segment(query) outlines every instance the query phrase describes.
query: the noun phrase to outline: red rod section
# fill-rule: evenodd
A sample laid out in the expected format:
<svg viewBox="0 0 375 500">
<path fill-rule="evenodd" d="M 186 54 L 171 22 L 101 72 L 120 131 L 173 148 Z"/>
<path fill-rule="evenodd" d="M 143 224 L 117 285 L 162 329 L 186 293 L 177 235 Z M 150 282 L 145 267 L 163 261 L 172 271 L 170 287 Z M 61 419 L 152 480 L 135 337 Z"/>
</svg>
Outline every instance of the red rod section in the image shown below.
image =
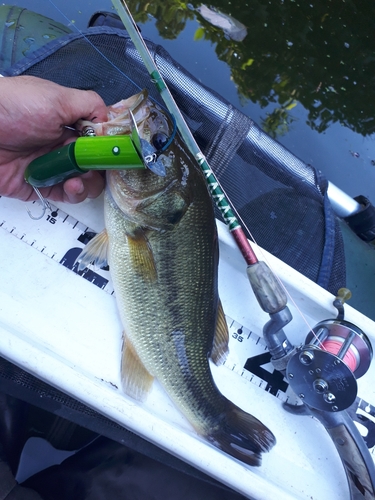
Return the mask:
<svg viewBox="0 0 375 500">
<path fill-rule="evenodd" d="M 237 245 L 241 252 L 247 264 L 247 265 L 251 265 L 256 264 L 258 260 L 255 254 L 248 241 L 244 232 L 241 227 L 239 227 L 231 231 L 231 233 L 237 244 Z"/>
</svg>

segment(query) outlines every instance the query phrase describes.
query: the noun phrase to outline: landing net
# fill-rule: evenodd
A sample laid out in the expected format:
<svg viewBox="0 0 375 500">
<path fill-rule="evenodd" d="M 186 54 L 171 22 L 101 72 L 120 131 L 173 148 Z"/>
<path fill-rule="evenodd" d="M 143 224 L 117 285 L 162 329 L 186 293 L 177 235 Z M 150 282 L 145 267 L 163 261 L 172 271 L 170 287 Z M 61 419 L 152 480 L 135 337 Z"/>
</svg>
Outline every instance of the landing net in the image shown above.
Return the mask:
<svg viewBox="0 0 375 500">
<path fill-rule="evenodd" d="M 181 110 L 197 142 L 230 199 L 258 244 L 309 278 L 334 294 L 345 285 L 345 260 L 340 228 L 327 198 L 327 180 L 316 169 L 300 160 L 264 132 L 249 118 L 233 107 L 228 101 L 200 83 L 182 67 L 159 45 L 146 41 L 148 47 L 177 104 Z M 106 27 L 92 27 L 81 33 L 64 34 L 2 71 L 7 76 L 25 74 L 44 78 L 66 86 L 82 89 L 92 89 L 99 93 L 108 105 L 147 88 L 151 97 L 164 108 L 162 100 L 150 78 L 137 51 L 125 30 Z"/>
</svg>

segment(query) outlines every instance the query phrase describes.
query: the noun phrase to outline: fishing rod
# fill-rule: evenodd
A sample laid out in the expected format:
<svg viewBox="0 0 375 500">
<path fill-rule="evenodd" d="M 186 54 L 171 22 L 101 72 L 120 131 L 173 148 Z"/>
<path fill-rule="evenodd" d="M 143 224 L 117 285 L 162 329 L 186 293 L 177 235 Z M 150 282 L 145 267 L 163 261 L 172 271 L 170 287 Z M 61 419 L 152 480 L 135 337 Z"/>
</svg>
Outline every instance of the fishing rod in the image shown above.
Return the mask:
<svg viewBox="0 0 375 500">
<path fill-rule="evenodd" d="M 365 334 L 357 328 L 344 320 L 344 303 L 350 297 L 346 290 L 340 291 L 333 304 L 338 310 L 337 319 L 323 321 L 310 331 L 305 344 L 297 348 L 291 344 L 282 328 L 292 320 L 292 316 L 287 305 L 287 296 L 281 284 L 266 263 L 258 260 L 225 194 L 193 136 L 158 69 L 148 49 L 124 0 L 111 0 L 130 37 L 167 108 L 172 116 L 183 139 L 204 173 L 210 192 L 247 264 L 247 274 L 254 293 L 261 307 L 270 317 L 263 330 L 263 336 L 270 353 L 273 366 L 286 376 L 290 385 L 303 402 L 301 414 L 313 415 L 322 423 L 334 443 L 342 461 L 346 473 L 351 500 L 375 499 L 375 470 L 372 458 L 362 438 L 346 410 L 354 402 L 356 395 L 356 382 L 355 375 L 360 376 L 367 371 L 372 357 L 372 347 Z M 337 378 L 351 384 L 350 392 L 342 402 L 340 391 L 336 390 L 335 383 Z M 350 348 L 360 353 L 356 363 L 349 355 Z"/>
<path fill-rule="evenodd" d="M 185 143 L 203 171 L 209 190 L 229 229 L 247 265 L 247 273 L 252 287 L 260 305 L 264 311 L 272 314 L 286 309 L 287 299 L 285 291 L 273 273 L 265 263 L 259 261 L 246 236 L 221 186 L 196 142 L 177 105 L 155 63 L 139 30 L 125 1 L 121 0 L 111 0 L 116 10 L 150 75 L 168 110 L 175 120 L 178 129 Z M 289 322 L 292 318 L 290 312 L 286 314 Z M 287 350 L 291 350 L 292 346 L 288 344 Z M 281 323 L 286 324 L 286 316 Z M 282 341 L 287 342 L 286 336 Z"/>
<path fill-rule="evenodd" d="M 196 142 L 169 90 L 152 57 L 148 50 L 147 46 L 143 39 L 125 2 L 121 0 L 112 0 L 112 3 L 116 9 L 129 35 L 140 55 L 150 75 L 168 110 L 175 120 L 178 129 L 184 141 L 203 171 L 213 198 L 220 211 L 240 250 L 248 265 L 257 264 L 258 260 L 247 239 L 228 201 L 206 159 Z"/>
</svg>

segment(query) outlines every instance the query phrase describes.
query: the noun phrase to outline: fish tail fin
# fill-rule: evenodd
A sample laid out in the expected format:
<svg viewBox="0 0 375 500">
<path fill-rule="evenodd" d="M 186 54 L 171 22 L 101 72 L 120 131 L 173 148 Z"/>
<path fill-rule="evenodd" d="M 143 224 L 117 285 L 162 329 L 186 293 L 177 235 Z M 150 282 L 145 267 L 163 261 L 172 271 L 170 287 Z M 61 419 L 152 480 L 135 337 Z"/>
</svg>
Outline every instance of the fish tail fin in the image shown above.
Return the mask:
<svg viewBox="0 0 375 500">
<path fill-rule="evenodd" d="M 261 453 L 269 451 L 273 447 L 276 442 L 274 435 L 263 423 L 253 416 L 245 412 L 235 405 L 228 401 L 227 411 L 220 416 L 217 426 L 209 432 L 207 437 L 212 444 L 237 459 L 251 466 L 259 466 L 261 463 Z"/>
</svg>

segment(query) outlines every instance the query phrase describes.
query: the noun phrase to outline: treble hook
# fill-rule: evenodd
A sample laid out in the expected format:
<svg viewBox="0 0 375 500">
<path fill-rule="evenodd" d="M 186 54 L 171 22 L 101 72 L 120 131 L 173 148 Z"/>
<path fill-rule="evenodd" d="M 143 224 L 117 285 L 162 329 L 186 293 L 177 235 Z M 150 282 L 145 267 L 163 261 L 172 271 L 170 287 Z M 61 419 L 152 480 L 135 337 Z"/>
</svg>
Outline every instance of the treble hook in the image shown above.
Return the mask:
<svg viewBox="0 0 375 500">
<path fill-rule="evenodd" d="M 32 187 L 39 198 L 42 204 L 42 214 L 39 216 L 32 216 L 31 212 L 27 206 L 26 205 L 26 209 L 30 218 L 34 220 L 39 220 L 44 217 L 45 213 L 48 208 L 52 213 L 52 208 L 50 204 L 42 195 L 39 190 L 39 189 L 34 186 Z"/>
</svg>

